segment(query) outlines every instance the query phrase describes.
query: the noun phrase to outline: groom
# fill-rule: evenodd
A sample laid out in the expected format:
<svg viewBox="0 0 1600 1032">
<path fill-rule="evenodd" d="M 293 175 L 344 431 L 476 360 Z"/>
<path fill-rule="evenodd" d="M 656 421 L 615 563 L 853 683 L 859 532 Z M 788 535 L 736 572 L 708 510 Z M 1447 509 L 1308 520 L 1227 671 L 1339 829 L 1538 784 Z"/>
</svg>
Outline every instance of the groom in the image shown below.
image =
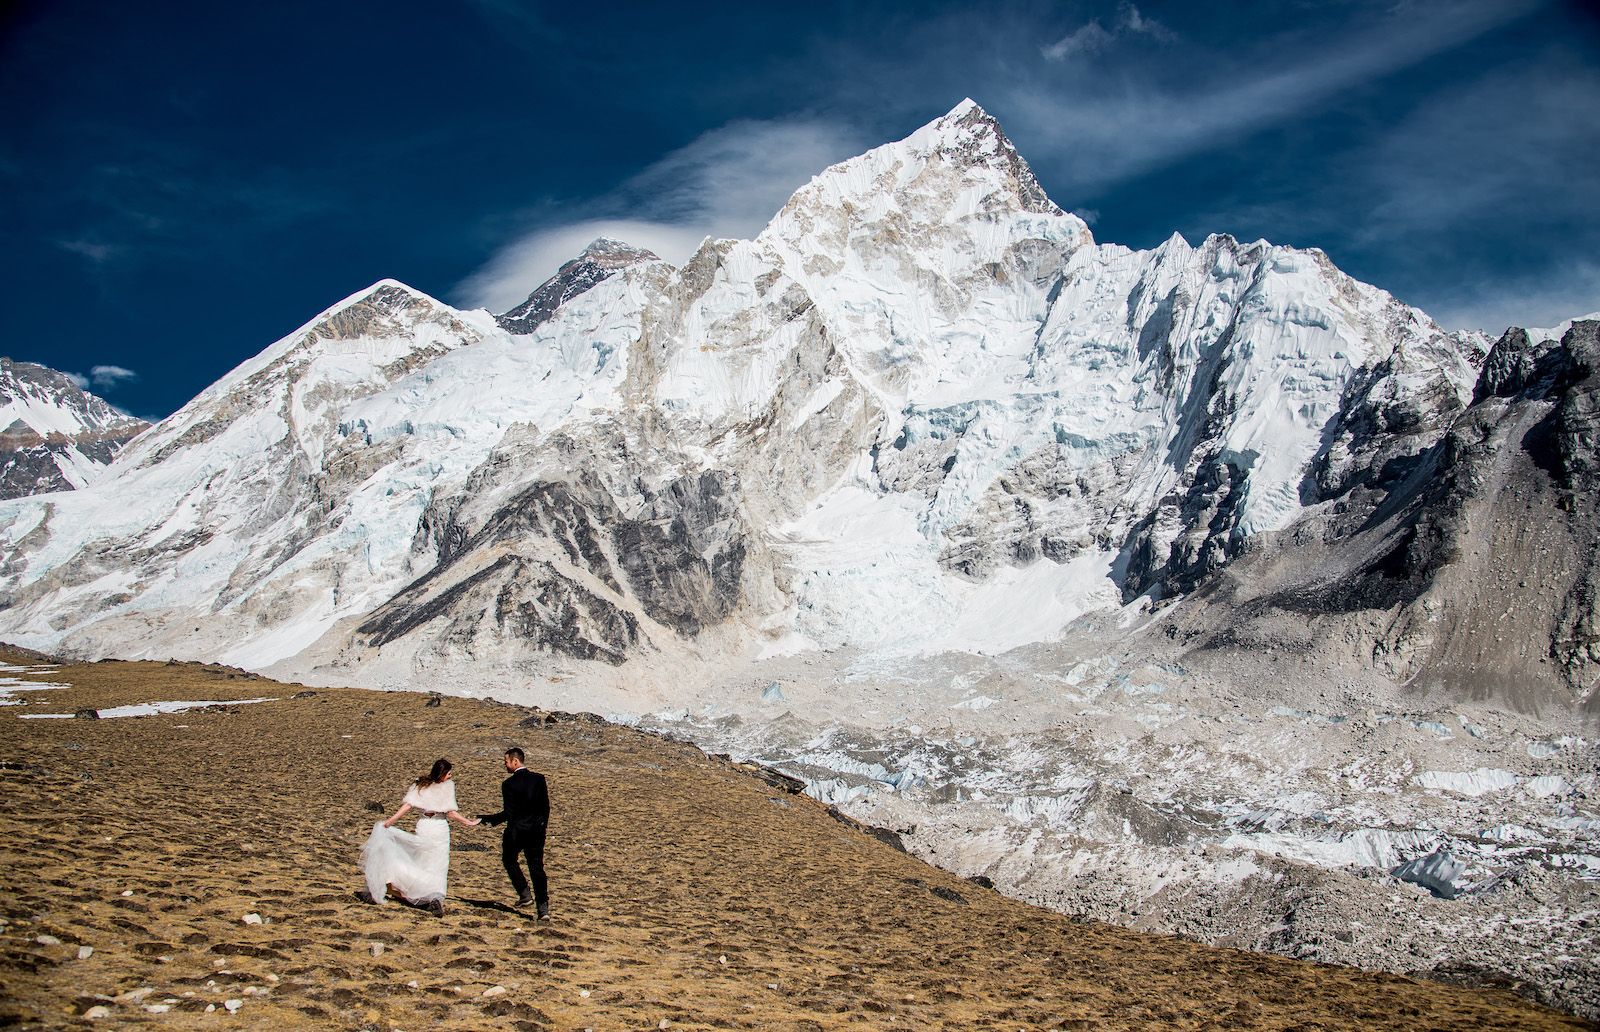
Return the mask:
<svg viewBox="0 0 1600 1032">
<path fill-rule="evenodd" d="M 521 907 L 536 901 L 538 919 L 549 919 L 547 879 L 543 864 L 543 853 L 549 814 L 548 792 L 545 776 L 527 769 L 523 749 L 512 747 L 504 753 L 505 768 L 511 774 L 502 784 L 503 810 L 497 813 L 479 817 L 483 822 L 492 825 L 504 824 L 502 857 L 506 870 L 519 897 L 515 905 Z M 519 854 L 525 855 L 533 883 L 531 895 L 528 880 L 521 869 Z"/>
</svg>

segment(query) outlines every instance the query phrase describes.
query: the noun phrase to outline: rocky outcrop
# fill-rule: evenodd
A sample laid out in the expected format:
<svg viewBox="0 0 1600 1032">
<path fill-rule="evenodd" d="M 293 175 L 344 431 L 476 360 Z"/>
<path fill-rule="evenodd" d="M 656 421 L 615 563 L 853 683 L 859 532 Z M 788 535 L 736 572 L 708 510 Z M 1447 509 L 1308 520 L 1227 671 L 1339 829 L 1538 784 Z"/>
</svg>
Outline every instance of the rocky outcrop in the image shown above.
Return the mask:
<svg viewBox="0 0 1600 1032">
<path fill-rule="evenodd" d="M 1511 329 L 1490 349 L 1464 408 L 1447 387 L 1400 392 L 1379 375 L 1355 384 L 1301 490 L 1317 501 L 1290 529 L 1250 542 L 1249 553 L 1203 586 L 1185 611 L 1171 615 L 1165 633 L 1192 641 L 1202 654 L 1222 649 L 1290 649 L 1330 661 L 1353 652 L 1373 668 L 1422 688 L 1496 699 L 1531 708 L 1597 703 L 1595 561 L 1600 536 L 1592 516 L 1600 500 L 1595 470 L 1594 336 L 1600 324 L 1580 321 L 1559 341 L 1532 342 L 1524 331 Z"/>
</svg>

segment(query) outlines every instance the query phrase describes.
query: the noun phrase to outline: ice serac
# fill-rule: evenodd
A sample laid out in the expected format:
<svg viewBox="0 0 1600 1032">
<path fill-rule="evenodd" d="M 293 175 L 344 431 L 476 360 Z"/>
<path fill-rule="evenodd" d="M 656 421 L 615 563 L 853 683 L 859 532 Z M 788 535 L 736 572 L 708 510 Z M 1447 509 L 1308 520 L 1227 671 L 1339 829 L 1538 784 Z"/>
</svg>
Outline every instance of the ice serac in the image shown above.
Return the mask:
<svg viewBox="0 0 1600 1032">
<path fill-rule="evenodd" d="M 126 443 L 150 424 L 122 413 L 100 398 L 87 392 L 65 374 L 41 365 L 0 358 L 0 467 L 0 499 L 81 488 L 107 466 Z"/>
<path fill-rule="evenodd" d="M 496 318 L 497 323 L 509 333 L 525 335 L 550 318 L 560 306 L 588 291 L 597 284 L 620 270 L 639 263 L 660 260 L 653 253 L 610 238 L 601 237 L 590 243 L 580 255 L 562 265 L 556 274 L 542 284 L 522 303 Z"/>
</svg>

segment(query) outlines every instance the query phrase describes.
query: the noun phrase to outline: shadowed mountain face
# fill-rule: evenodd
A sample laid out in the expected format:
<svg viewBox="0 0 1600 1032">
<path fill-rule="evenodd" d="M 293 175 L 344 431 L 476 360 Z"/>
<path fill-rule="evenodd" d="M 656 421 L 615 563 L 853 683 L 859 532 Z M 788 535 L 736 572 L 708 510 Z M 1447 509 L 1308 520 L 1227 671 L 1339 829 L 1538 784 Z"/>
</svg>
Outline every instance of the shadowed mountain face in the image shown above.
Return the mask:
<svg viewBox="0 0 1600 1032">
<path fill-rule="evenodd" d="M 1597 476 L 1597 322 L 1576 322 L 1560 340 L 1533 341 L 1520 328 L 1507 331 L 1484 360 L 1467 408 L 1385 388 L 1382 378 L 1353 384 L 1302 489 L 1315 504 L 1290 529 L 1252 541 L 1248 555 L 1208 581 L 1166 624 L 1166 633 L 1203 653 L 1219 649 L 1309 651 L 1330 661 L 1358 659 L 1398 681 L 1478 699 L 1502 698 L 1525 710 L 1600 704 L 1594 693 L 1600 646 L 1595 559 L 1600 540 L 1600 480 Z"/>
<path fill-rule="evenodd" d="M 129 440 L 148 427 L 147 423 L 116 411 L 105 401 L 83 390 L 66 374 L 32 363 L 23 363 L 0 357 L 0 484 L 0 499 L 80 488 L 106 466 Z"/>
</svg>

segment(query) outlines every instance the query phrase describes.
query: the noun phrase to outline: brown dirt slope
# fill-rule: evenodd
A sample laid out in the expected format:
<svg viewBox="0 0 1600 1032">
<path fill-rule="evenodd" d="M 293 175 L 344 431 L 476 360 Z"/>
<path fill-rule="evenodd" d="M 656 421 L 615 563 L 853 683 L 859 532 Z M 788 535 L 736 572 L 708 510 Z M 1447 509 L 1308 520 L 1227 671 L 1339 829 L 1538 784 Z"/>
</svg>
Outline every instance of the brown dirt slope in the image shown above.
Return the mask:
<svg viewBox="0 0 1600 1032">
<path fill-rule="evenodd" d="M 524 728 L 529 710 L 451 698 L 432 708 L 421 694 L 328 690 L 297 700 L 291 687 L 215 666 L 106 662 L 23 674 L 72 687 L 17 694 L 27 704 L 0 708 L 0 842 L 6 843 L 0 880 L 0 1024 L 24 1028 L 491 1029 L 1146 1029 L 1576 1029 L 1593 1027 L 1499 991 L 1467 989 L 1221 949 L 1082 922 L 1017 903 L 907 857 L 803 797 L 789 795 L 693 747 L 574 717 Z M 516 742 L 549 777 L 555 806 L 549 862 L 556 919 L 542 923 L 512 909 L 493 829 L 456 829 L 447 916 L 356 903 L 356 852 L 375 818 L 439 754 L 456 761 L 460 800 L 467 813 L 498 809 L 499 752 Z M 283 700 L 139 718 L 24 720 L 18 715 L 162 700 L 241 700 L 265 695 Z"/>
</svg>

